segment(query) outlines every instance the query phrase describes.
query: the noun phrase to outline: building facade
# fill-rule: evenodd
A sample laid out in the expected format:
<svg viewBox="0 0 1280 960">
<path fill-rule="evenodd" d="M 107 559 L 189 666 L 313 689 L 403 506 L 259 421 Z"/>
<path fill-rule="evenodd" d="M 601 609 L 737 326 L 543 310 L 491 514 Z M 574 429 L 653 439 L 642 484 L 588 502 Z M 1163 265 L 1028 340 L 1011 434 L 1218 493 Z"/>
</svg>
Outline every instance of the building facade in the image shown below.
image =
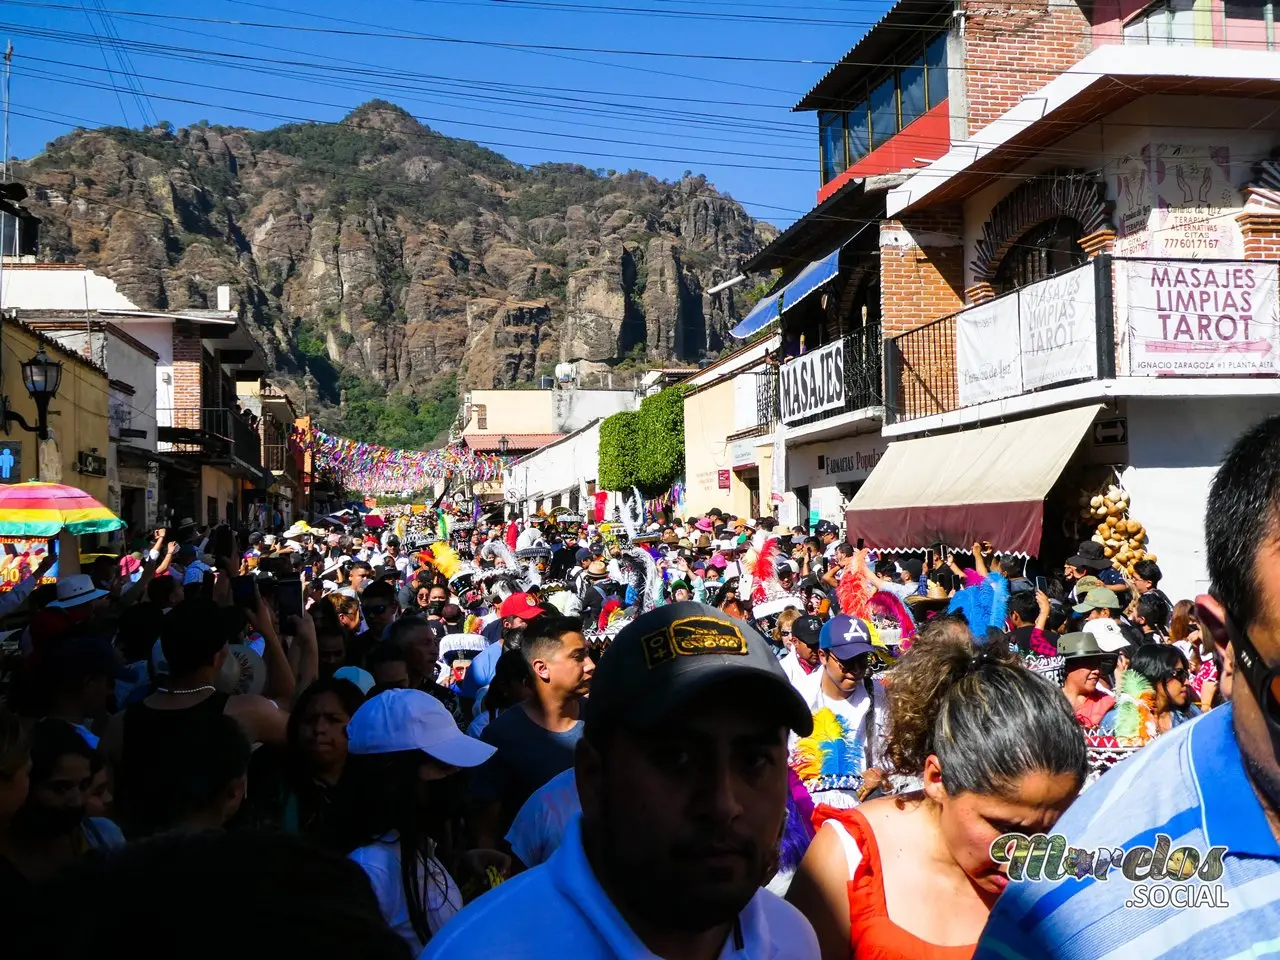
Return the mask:
<svg viewBox="0 0 1280 960">
<path fill-rule="evenodd" d="M 1079 496 L 1114 482 L 1121 485 L 1174 594 L 1191 596 L 1205 585 L 1201 522 L 1210 477 L 1230 439 L 1261 417 L 1280 410 L 1280 320 L 1277 285 L 1280 231 L 1280 58 L 1270 6 L 1210 0 L 1112 3 L 963 1 L 938 9 L 936 42 L 922 28 L 907 45 L 924 45 L 923 68 L 891 44 L 895 17 L 925 17 L 918 4 L 894 8 L 800 104 L 819 113 L 822 178 L 818 207 L 781 236 L 753 265 L 777 272 L 776 295 L 755 318 L 782 331 L 779 419 L 786 431 L 790 493 L 801 516 L 804 478 L 853 465 L 846 488 L 848 536 L 887 550 L 991 539 L 999 549 L 1057 559 L 1096 528 L 1081 516 Z M 930 70 L 945 50 L 947 98 L 931 93 Z M 881 350 L 850 351 L 849 337 L 880 338 Z M 882 357 L 879 371 L 857 366 L 870 356 Z M 859 301 L 856 282 L 877 290 Z M 823 442 L 850 449 L 833 457 Z"/>
</svg>

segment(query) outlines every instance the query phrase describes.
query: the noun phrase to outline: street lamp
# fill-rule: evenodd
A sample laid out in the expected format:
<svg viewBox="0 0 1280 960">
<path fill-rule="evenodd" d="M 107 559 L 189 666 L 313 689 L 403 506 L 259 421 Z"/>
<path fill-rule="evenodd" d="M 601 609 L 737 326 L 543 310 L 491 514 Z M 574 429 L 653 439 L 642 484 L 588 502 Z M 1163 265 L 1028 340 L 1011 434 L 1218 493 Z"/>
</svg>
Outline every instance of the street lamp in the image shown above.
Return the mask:
<svg viewBox="0 0 1280 960">
<path fill-rule="evenodd" d="M 10 424 L 15 422 L 24 430 L 38 434 L 40 440 L 48 440 L 47 417 L 49 404 L 56 395 L 60 385 L 62 370 L 62 364 L 49 358 L 41 345 L 34 357 L 21 364 L 23 384 L 37 407 L 37 423 L 33 428 L 22 415 L 10 410 L 7 396 L 0 398 L 0 410 L 3 414 L 3 428 L 6 435 L 10 433 Z"/>
<path fill-rule="evenodd" d="M 502 436 L 499 440 L 498 445 L 498 449 L 500 456 L 506 456 L 509 449 L 509 442 L 507 436 Z"/>
</svg>

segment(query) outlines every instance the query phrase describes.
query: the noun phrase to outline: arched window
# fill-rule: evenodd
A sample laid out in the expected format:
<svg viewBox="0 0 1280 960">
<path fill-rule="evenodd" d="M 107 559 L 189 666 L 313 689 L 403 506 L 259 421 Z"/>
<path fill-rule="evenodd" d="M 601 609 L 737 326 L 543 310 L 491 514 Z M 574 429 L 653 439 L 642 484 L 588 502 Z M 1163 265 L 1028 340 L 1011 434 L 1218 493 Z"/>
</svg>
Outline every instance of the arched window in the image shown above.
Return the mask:
<svg viewBox="0 0 1280 960">
<path fill-rule="evenodd" d="M 1040 224 L 1023 234 L 1007 252 L 996 271 L 994 285 L 997 293 L 1006 293 L 1070 269 L 1084 262 L 1088 258 L 1080 244 L 1082 229 L 1078 221 L 1070 217 L 1058 217 Z"/>
</svg>

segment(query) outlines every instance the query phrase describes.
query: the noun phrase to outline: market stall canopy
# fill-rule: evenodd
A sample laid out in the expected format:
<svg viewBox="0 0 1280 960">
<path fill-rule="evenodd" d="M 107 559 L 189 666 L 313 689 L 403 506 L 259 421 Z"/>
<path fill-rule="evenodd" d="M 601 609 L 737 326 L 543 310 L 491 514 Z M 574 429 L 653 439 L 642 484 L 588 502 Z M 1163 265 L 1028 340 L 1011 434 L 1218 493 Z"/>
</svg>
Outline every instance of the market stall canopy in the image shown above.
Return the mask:
<svg viewBox="0 0 1280 960">
<path fill-rule="evenodd" d="M 789 283 L 779 291 L 773 292 L 761 299 L 747 316 L 730 331 L 732 337 L 744 339 L 763 329 L 808 296 L 836 277 L 838 273 L 841 248 L 837 248 L 821 259 L 811 262 Z"/>
<path fill-rule="evenodd" d="M 1044 500 L 1102 407 L 1092 405 L 988 427 L 892 443 L 846 511 L 849 541 L 862 538 L 869 547 L 886 550 L 922 548 L 942 543 L 962 549 L 986 539 L 1000 552 L 1038 554 L 1043 527 Z"/>
<path fill-rule="evenodd" d="M 126 523 L 95 499 L 80 489 L 60 484 L 36 482 L 27 482 L 0 487 L 0 536 L 55 537 L 64 529 L 73 536 L 110 532 L 125 527 Z"/>
</svg>

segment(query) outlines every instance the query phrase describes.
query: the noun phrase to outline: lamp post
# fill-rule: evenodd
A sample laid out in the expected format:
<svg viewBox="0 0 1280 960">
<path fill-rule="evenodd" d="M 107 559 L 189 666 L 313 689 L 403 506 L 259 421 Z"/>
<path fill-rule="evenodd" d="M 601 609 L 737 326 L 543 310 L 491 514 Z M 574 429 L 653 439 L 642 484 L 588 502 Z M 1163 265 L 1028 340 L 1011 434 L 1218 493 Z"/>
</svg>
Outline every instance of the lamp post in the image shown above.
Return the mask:
<svg viewBox="0 0 1280 960">
<path fill-rule="evenodd" d="M 40 441 L 48 440 L 48 408 L 59 389 L 62 372 L 62 364 L 49 358 L 41 345 L 34 357 L 21 364 L 23 384 L 36 406 L 37 421 L 35 426 L 29 425 L 23 416 L 9 409 L 9 403 L 7 395 L 0 399 L 0 410 L 3 414 L 3 428 L 6 435 L 10 434 L 10 425 L 15 422 L 25 431 L 36 433 Z"/>
<path fill-rule="evenodd" d="M 498 445 L 498 449 L 500 456 L 504 457 L 507 455 L 509 448 L 509 441 L 506 436 L 502 436 L 499 440 Z"/>
</svg>

